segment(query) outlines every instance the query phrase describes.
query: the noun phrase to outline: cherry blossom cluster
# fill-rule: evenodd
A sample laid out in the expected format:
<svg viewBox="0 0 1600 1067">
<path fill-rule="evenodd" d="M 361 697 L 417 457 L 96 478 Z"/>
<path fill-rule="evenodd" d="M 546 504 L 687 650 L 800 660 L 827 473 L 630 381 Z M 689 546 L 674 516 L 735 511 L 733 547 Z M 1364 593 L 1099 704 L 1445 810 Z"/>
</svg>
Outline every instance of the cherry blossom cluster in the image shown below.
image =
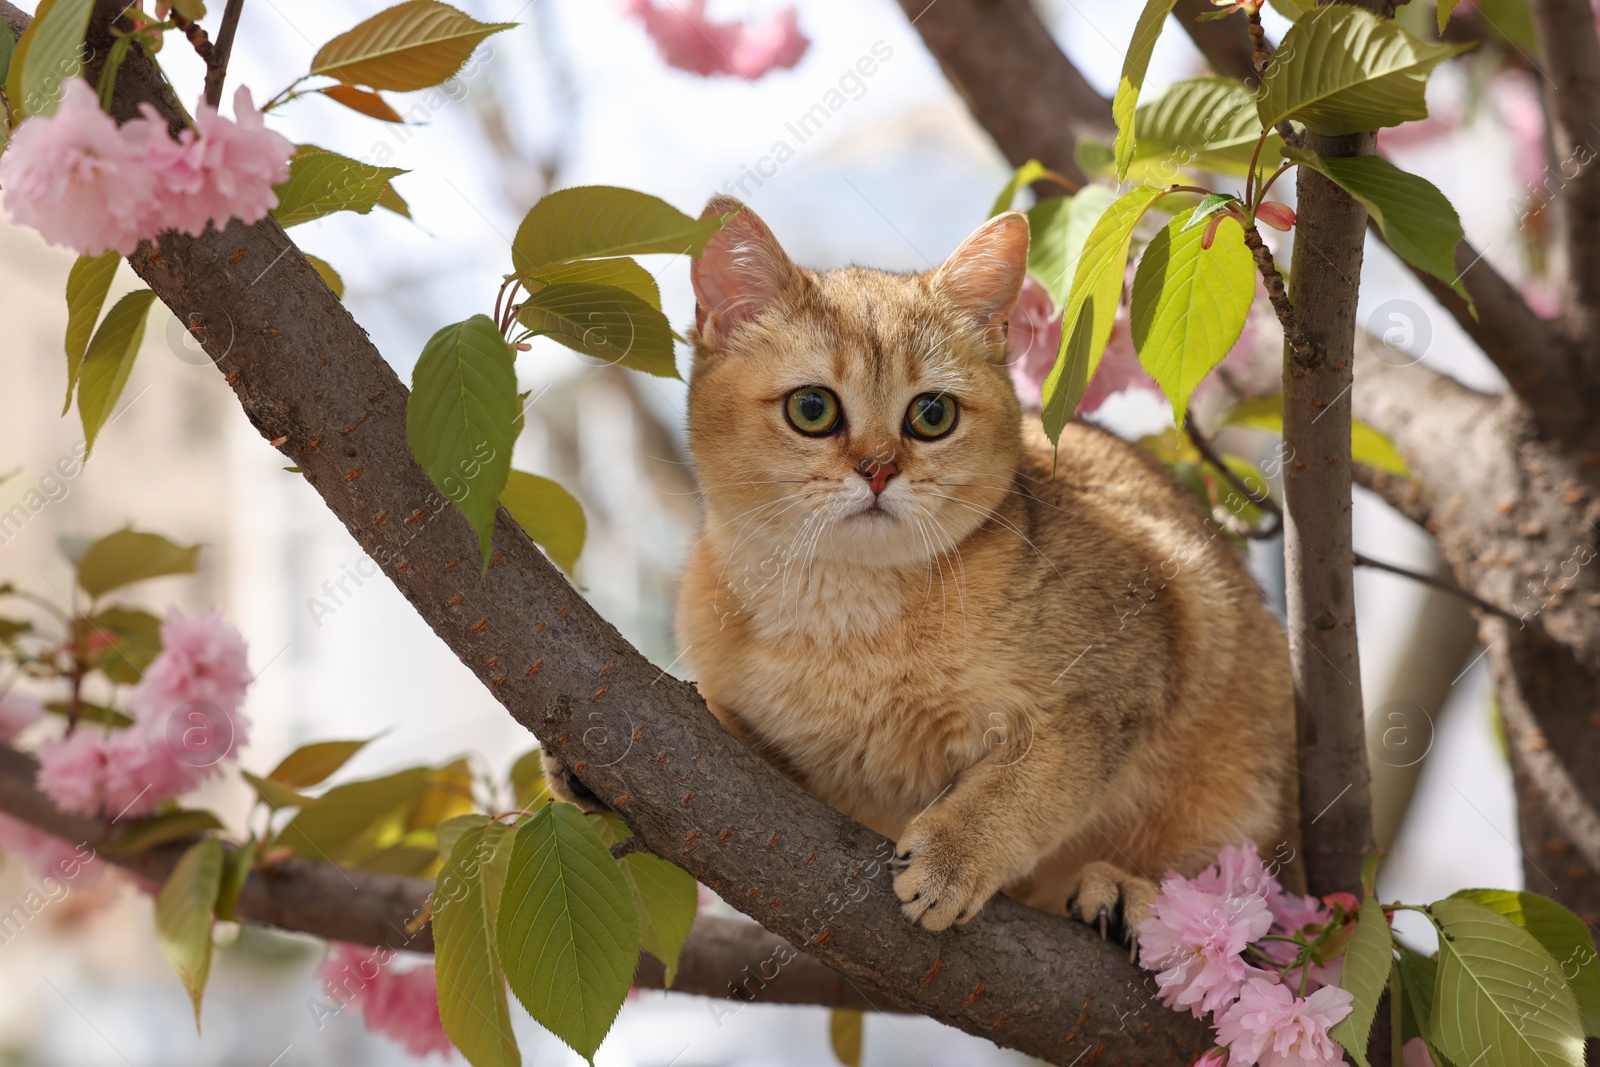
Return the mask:
<svg viewBox="0 0 1600 1067">
<path fill-rule="evenodd" d="M 84 255 L 98 255 L 109 249 L 130 255 L 140 241 L 173 229 L 198 237 L 210 223 L 220 228 L 233 218 L 254 224 L 279 202 L 272 187 L 287 180 L 294 146 L 287 138 L 267 127 L 247 88 L 241 86 L 234 96 L 234 119 L 225 118 L 204 101 L 197 107 L 193 125 L 175 139 L 151 104 L 141 105 L 141 116 L 119 126 L 99 105 L 94 89 L 82 79 L 71 79 L 54 114 L 31 117 L 20 124 L 0 161 L 0 181 L 6 207 L 15 222 L 35 228 L 50 244 L 67 246 Z"/>
<path fill-rule="evenodd" d="M 38 785 L 62 810 L 121 820 L 146 815 L 161 801 L 186 793 L 217 772 L 222 761 L 233 756 L 247 740 L 249 720 L 239 712 L 251 679 L 243 636 L 216 613 L 185 616 L 173 610 L 161 625 L 162 649 L 129 693 L 126 702 L 133 724 L 117 729 L 82 722 L 65 738 L 44 740 L 39 746 Z"/>
<path fill-rule="evenodd" d="M 1224 847 L 1216 864 L 1192 879 L 1169 873 L 1139 932 L 1141 965 L 1153 972 L 1161 1001 L 1169 1007 L 1201 1017 L 1211 1013 L 1218 1047 L 1197 1061 L 1197 1067 L 1307 1067 L 1345 1063 L 1343 1050 L 1328 1031 L 1352 1011 L 1353 994 L 1337 986 L 1343 951 L 1354 928 L 1348 921 L 1357 908 L 1350 894 L 1333 894 L 1323 900 L 1286 892 L 1262 862 L 1253 844 Z"/>
<path fill-rule="evenodd" d="M 329 999 L 343 1006 L 359 1007 L 369 1030 L 383 1034 L 403 1046 L 412 1056 L 421 1057 L 436 1052 L 448 1058 L 454 1047 L 442 1026 L 438 1002 L 436 969 L 432 962 L 420 962 L 406 969 L 393 966 L 394 952 L 341 942 L 333 944 L 318 973 Z"/>
<path fill-rule="evenodd" d="M 752 81 L 772 70 L 794 67 L 809 47 L 810 40 L 799 30 L 796 11 L 791 7 L 775 13 L 766 22 L 754 26 L 738 21 L 716 22 L 705 16 L 705 0 L 677 0 L 659 5 L 653 0 L 626 0 L 625 13 L 639 19 L 654 42 L 663 61 L 670 66 L 700 75 L 733 74 Z"/>
</svg>

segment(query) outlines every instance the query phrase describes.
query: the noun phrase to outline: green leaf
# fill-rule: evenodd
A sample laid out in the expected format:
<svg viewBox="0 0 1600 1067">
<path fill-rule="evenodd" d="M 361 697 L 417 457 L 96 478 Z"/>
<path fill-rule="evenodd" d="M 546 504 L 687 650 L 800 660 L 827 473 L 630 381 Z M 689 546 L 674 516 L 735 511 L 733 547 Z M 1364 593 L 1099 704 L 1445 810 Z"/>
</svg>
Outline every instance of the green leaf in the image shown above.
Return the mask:
<svg viewBox="0 0 1600 1067">
<path fill-rule="evenodd" d="M 1254 94 L 1240 82 L 1214 77 L 1204 77 L 1174 83 L 1153 100 L 1138 109 L 1136 120 L 1139 133 L 1129 170 L 1142 182 L 1163 187 L 1177 180 L 1179 168 L 1195 167 L 1223 174 L 1246 175 L 1262 130 Z M 1258 160 L 1258 168 L 1272 163 L 1281 152 L 1282 138 L 1275 132 L 1269 133 Z"/>
<path fill-rule="evenodd" d="M 830 1046 L 836 1059 L 846 1067 L 860 1067 L 862 1056 L 864 1017 L 861 1011 L 841 1009 L 830 1010 L 829 1023 Z"/>
<path fill-rule="evenodd" d="M 675 979 L 680 953 L 694 922 L 698 908 L 698 889 L 694 878 L 673 864 L 654 855 L 636 852 L 622 857 L 621 867 L 630 885 L 638 918 L 642 948 L 665 965 L 665 985 L 670 987 Z"/>
<path fill-rule="evenodd" d="M 501 495 L 501 503 L 523 529 L 565 572 L 572 573 L 585 540 L 586 522 L 581 504 L 559 484 L 547 478 L 513 470 Z"/>
<path fill-rule="evenodd" d="M 461 815 L 473 813 L 476 807 L 473 789 L 473 778 L 469 761 L 465 758 L 458 758 L 450 763 L 433 770 L 428 788 L 419 796 L 404 825 L 408 831 L 419 830 L 433 831 L 444 822 Z"/>
<path fill-rule="evenodd" d="M 112 281 L 122 257 L 114 249 L 96 257 L 80 256 L 70 270 L 66 286 L 68 321 L 65 339 L 65 350 L 67 358 L 67 390 L 62 415 L 69 411 L 89 342 Z M 9 33 L 0 33 L 0 37 L 9 39 Z"/>
<path fill-rule="evenodd" d="M 377 204 L 393 178 L 408 173 L 404 169 L 371 165 L 312 145 L 301 145 L 290 161 L 290 177 L 273 188 L 280 202 L 271 212 L 281 226 L 288 228 L 343 210 L 366 214 Z"/>
<path fill-rule="evenodd" d="M 309 859 L 353 865 L 371 851 L 365 838 L 379 825 L 406 815 L 432 781 L 432 768 L 415 766 L 387 776 L 337 786 L 297 813 L 279 835 L 276 844 L 288 848 L 296 855 Z"/>
<path fill-rule="evenodd" d="M 78 77 L 82 68 L 83 47 L 94 0 L 50 0 L 39 4 L 32 20 L 20 39 L 12 56 L 6 82 L 7 96 L 14 116 L 19 119 L 31 116 L 47 116 L 54 113 L 69 80 Z"/>
<path fill-rule="evenodd" d="M 631 292 L 613 286 L 576 283 L 546 285 L 529 294 L 521 304 L 516 318 L 524 326 L 547 336 L 573 350 L 608 363 L 662 377 L 676 377 L 672 330 L 664 314 Z"/>
<path fill-rule="evenodd" d="M 1315 9 L 1313 0 L 1270 0 L 1272 7 L 1290 21 L 1296 21 Z"/>
<path fill-rule="evenodd" d="M 213 911 L 220 891 L 223 865 L 223 846 L 216 838 L 206 838 L 185 852 L 158 895 L 155 907 L 158 945 L 191 996 L 198 1029 L 202 996 L 208 976 L 212 953 L 212 927 Z"/>
<path fill-rule="evenodd" d="M 653 253 L 699 255 L 709 237 L 722 227 L 726 216 L 696 220 L 656 197 L 632 190 L 605 186 L 582 186 L 559 190 L 543 197 L 526 215 L 514 239 L 512 249 L 514 270 L 527 281 L 539 282 L 543 268 L 576 260 Z"/>
<path fill-rule="evenodd" d="M 1425 86 L 1429 72 L 1441 62 L 1468 49 L 1470 45 L 1430 45 L 1413 38 L 1393 22 L 1356 7 L 1331 3 L 1298 20 L 1287 32 L 1275 56 L 1256 106 L 1263 128 L 1288 120 L 1301 122 L 1316 133 L 1334 137 L 1426 118 Z"/>
<path fill-rule="evenodd" d="M 534 1018 L 590 1062 L 624 1001 L 637 965 L 640 937 L 635 907 L 622 869 L 583 814 L 571 805 L 550 803 L 517 829 L 497 922 L 497 942 L 512 990 Z"/>
<path fill-rule="evenodd" d="M 392 106 L 377 93 L 344 84 L 323 87 L 318 91 L 327 97 L 357 112 L 382 121 L 394 123 L 403 123 L 404 119 Z"/>
<path fill-rule="evenodd" d="M 509 778 L 516 807 L 529 811 L 537 804 L 551 797 L 545 781 L 540 750 L 536 748 L 519 756 L 510 769 Z"/>
<path fill-rule="evenodd" d="M 654 276 L 636 261 L 626 256 L 608 259 L 579 261 L 541 268 L 537 279 L 524 279 L 524 284 L 530 293 L 537 292 L 546 285 L 569 283 L 585 283 L 598 286 L 611 286 L 627 291 L 657 310 L 661 309 L 659 289 Z"/>
<path fill-rule="evenodd" d="M 1398 168 L 1381 157 L 1321 158 L 1308 151 L 1288 148 L 1285 155 L 1320 172 L 1360 202 L 1377 223 L 1391 249 L 1409 264 L 1442 280 L 1472 308 L 1473 302 L 1455 268 L 1454 252 L 1464 236 L 1459 217 L 1447 198 L 1430 181 Z"/>
<path fill-rule="evenodd" d="M 1072 417 L 1100 361 L 1111 332 L 1116 310 L 1121 298 L 1125 268 L 1133 229 L 1149 206 L 1163 191 L 1153 187 L 1139 186 L 1112 203 L 1099 218 L 1085 242 L 1064 308 L 1061 349 L 1043 388 L 1043 424 L 1052 442 L 1058 441 L 1062 429 Z"/>
<path fill-rule="evenodd" d="M 131 726 L 134 720 L 124 713 L 113 708 L 85 701 L 80 701 L 77 708 L 77 721 L 119 728 Z M 73 710 L 67 701 L 53 701 L 45 704 L 47 711 L 65 717 L 69 716 Z"/>
<path fill-rule="evenodd" d="M 1475 6 L 1487 28 L 1494 34 L 1520 49 L 1526 55 L 1538 54 L 1539 48 L 1528 0 L 1479 0 Z"/>
<path fill-rule="evenodd" d="M 1437 0 L 1437 30 L 1442 35 L 1445 31 L 1449 19 L 1459 0 Z"/>
<path fill-rule="evenodd" d="M 1118 130 L 1114 146 L 1118 181 L 1125 178 L 1134 155 L 1136 110 L 1138 99 L 1155 45 L 1167 18 L 1174 6 L 1175 0 L 1147 0 L 1140 14 L 1125 56 L 1120 79 L 1113 103 L 1113 118 Z"/>
<path fill-rule="evenodd" d="M 1559 975 L 1558 965 L 1532 935 L 1489 908 L 1469 900 L 1450 898 L 1433 903 L 1430 913 L 1442 931 L 1432 1009 L 1428 1025 L 1442 1053 L 1458 1063 L 1471 1063 L 1486 1050 L 1494 1050 L 1496 1063 L 1511 1067 L 1581 1067 L 1584 1062 L 1583 1027 L 1572 991 L 1562 982 L 1546 983 L 1544 976 Z"/>
<path fill-rule="evenodd" d="M 275 811 L 287 808 L 296 808 L 312 806 L 319 802 L 316 798 L 303 795 L 291 787 L 267 778 L 263 778 L 248 771 L 241 770 L 241 776 L 254 790 L 260 799 L 265 802 Z"/>
<path fill-rule="evenodd" d="M 1203 197 L 1198 205 L 1188 216 L 1184 225 L 1185 229 L 1195 228 L 1212 216 L 1226 209 L 1233 204 L 1242 203 L 1237 196 L 1227 193 L 1211 193 Z"/>
<path fill-rule="evenodd" d="M 1187 215 L 1179 214 L 1148 245 L 1136 273 L 1131 296 L 1131 323 L 1133 340 L 1141 362 L 1172 403 L 1176 425 L 1181 426 L 1192 390 L 1227 354 L 1240 335 L 1255 292 L 1255 265 L 1236 220 L 1224 219 L 1210 250 L 1201 248 L 1205 229 L 1187 227 Z"/>
<path fill-rule="evenodd" d="M 408 219 L 412 217 L 407 203 L 394 188 L 391 183 L 386 185 L 377 198 L 376 205 Z"/>
<path fill-rule="evenodd" d="M 126 294 L 111 309 L 89 343 L 81 366 L 78 405 L 87 445 L 85 459 L 125 387 L 143 338 L 148 312 L 156 296 L 152 290 L 146 289 Z"/>
<path fill-rule="evenodd" d="M 1021 189 L 1053 173 L 1037 159 L 1030 159 L 1016 169 L 991 206 L 989 218 L 1011 209 L 1016 196 Z"/>
<path fill-rule="evenodd" d="M 109 843 L 108 847 L 114 851 L 125 854 L 137 853 L 158 845 L 196 836 L 211 830 L 222 830 L 224 826 L 212 812 L 201 810 L 177 810 L 142 819 L 130 824 Z"/>
<path fill-rule="evenodd" d="M 309 74 L 332 76 L 347 84 L 363 85 L 376 90 L 412 91 L 438 85 L 458 73 L 481 41 L 492 34 L 514 27 L 517 23 L 481 23 L 453 7 L 430 0 L 409 0 L 381 12 L 328 42 L 314 55 Z"/>
<path fill-rule="evenodd" d="M 1040 201 L 1029 210 L 1030 240 L 1028 271 L 1049 293 L 1056 308 L 1065 306 L 1079 258 L 1089 235 L 1106 209 L 1116 198 L 1115 190 L 1105 185 L 1089 184 L 1072 196 L 1049 198 Z"/>
<path fill-rule="evenodd" d="M 1436 959 L 1409 952 L 1402 952 L 1397 963 L 1401 978 L 1401 986 L 1408 1010 L 1405 1014 L 1405 1020 L 1414 1024 L 1416 1033 L 1406 1032 L 1404 1037 L 1421 1036 L 1431 1045 L 1432 1040 L 1429 1026 L 1436 980 Z"/>
<path fill-rule="evenodd" d="M 477 812 L 473 812 L 453 817 L 440 824 L 436 830 L 436 844 L 440 859 L 448 861 L 457 844 L 467 832 L 481 835 L 483 828 L 493 821 L 490 816 Z"/>
<path fill-rule="evenodd" d="M 1352 457 L 1355 462 L 1404 477 L 1410 474 L 1410 469 L 1389 438 L 1381 432 L 1358 419 L 1352 418 Z"/>
<path fill-rule="evenodd" d="M 345 292 L 345 287 L 341 277 L 327 262 L 315 256 L 303 253 L 306 259 L 336 297 L 342 300 Z"/>
<path fill-rule="evenodd" d="M 319 784 L 342 767 L 351 758 L 369 743 L 369 739 L 314 742 L 297 748 L 283 759 L 267 777 L 297 790 Z"/>
<path fill-rule="evenodd" d="M 449 498 L 478 533 L 485 566 L 499 497 L 506 484 L 519 414 L 513 352 L 488 316 L 480 314 L 443 328 L 428 341 L 414 369 L 407 409 L 407 437 L 413 453 L 442 494 Z"/>
<path fill-rule="evenodd" d="M 1393 942 L 1388 922 L 1378 901 L 1369 895 L 1362 903 L 1355 933 L 1346 950 L 1339 985 L 1353 994 L 1352 1012 L 1330 1030 L 1330 1034 L 1354 1059 L 1361 1067 L 1369 1067 L 1367 1048 L 1375 1013 L 1389 977 L 1394 955 Z"/>
<path fill-rule="evenodd" d="M 83 638 L 110 643 L 93 654 L 92 666 L 100 670 L 112 681 L 119 684 L 135 684 L 141 679 L 143 672 L 160 652 L 162 648 L 160 632 L 161 620 L 149 612 L 121 607 L 111 607 L 85 620 Z"/>
<path fill-rule="evenodd" d="M 472 1067 L 519 1067 L 522 1061 L 513 1031 L 495 928 L 510 850 L 506 846 L 510 827 L 488 821 L 476 830 L 462 834 L 439 872 L 431 904 L 440 1018 L 445 1031 Z"/>
<path fill-rule="evenodd" d="M 237 921 L 237 903 L 254 865 L 259 843 L 252 835 L 241 848 L 225 851 L 224 864 L 215 911 L 217 918 L 229 921 Z"/>
<path fill-rule="evenodd" d="M 4 85 L 8 77 L 17 42 L 12 35 L 8 26 L 3 33 L 0 33 L 0 86 Z"/>
<path fill-rule="evenodd" d="M 1600 1037 L 1600 969 L 1589 927 L 1571 911 L 1555 901 L 1534 893 L 1487 889 L 1466 889 L 1453 894 L 1453 898 L 1466 899 L 1487 907 L 1529 933 L 1547 950 L 1556 962 L 1562 978 L 1573 990 L 1587 1036 Z"/>
<path fill-rule="evenodd" d="M 78 584 L 90 597 L 97 598 L 112 590 L 156 577 L 194 573 L 197 569 L 200 546 L 182 546 L 158 534 L 122 529 L 91 543 L 78 560 L 76 574 Z"/>
</svg>

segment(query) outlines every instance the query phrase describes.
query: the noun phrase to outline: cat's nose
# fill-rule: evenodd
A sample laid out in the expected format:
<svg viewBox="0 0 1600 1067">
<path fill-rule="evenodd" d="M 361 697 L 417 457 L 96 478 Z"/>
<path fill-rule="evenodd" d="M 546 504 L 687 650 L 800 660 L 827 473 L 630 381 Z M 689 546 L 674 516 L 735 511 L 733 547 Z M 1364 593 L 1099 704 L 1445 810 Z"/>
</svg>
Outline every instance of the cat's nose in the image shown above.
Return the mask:
<svg viewBox="0 0 1600 1067">
<path fill-rule="evenodd" d="M 874 494 L 881 494 L 887 486 L 889 480 L 898 473 L 898 466 L 892 461 L 882 461 L 870 458 L 866 458 L 861 460 L 856 469 L 863 478 L 867 479 Z"/>
</svg>

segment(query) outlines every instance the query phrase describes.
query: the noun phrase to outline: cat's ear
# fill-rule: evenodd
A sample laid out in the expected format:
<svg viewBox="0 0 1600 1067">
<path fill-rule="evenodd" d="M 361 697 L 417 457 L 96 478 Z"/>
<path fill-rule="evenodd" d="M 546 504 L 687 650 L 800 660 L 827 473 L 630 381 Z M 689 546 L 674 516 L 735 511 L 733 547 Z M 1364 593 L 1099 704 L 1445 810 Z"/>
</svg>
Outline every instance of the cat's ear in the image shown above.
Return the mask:
<svg viewBox="0 0 1600 1067">
<path fill-rule="evenodd" d="M 779 299 L 798 272 L 765 223 L 737 199 L 716 195 L 706 205 L 700 218 L 738 212 L 708 241 L 701 255 L 692 261 L 691 278 L 696 297 L 696 325 L 701 341 L 713 348 L 727 341 L 737 330 Z"/>
<path fill-rule="evenodd" d="M 1028 217 L 1012 210 L 991 218 L 966 238 L 933 275 L 932 284 L 960 309 L 984 327 L 994 328 L 997 336 L 1016 305 L 1026 274 L 1029 245 Z"/>
</svg>

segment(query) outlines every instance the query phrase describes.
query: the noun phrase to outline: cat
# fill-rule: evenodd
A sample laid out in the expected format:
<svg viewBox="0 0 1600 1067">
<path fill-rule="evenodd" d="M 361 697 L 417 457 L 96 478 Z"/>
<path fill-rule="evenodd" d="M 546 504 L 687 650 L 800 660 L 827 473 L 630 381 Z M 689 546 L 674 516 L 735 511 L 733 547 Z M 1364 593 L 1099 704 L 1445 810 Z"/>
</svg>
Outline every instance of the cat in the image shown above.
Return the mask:
<svg viewBox="0 0 1600 1067">
<path fill-rule="evenodd" d="M 713 713 L 730 730 L 815 795 L 895 841 L 893 889 L 907 918 L 935 931 L 970 920 L 996 892 L 1136 938 L 1164 872 L 1199 873 L 1225 844 L 1252 842 L 1280 858 L 1298 843 L 1292 693 L 1285 639 L 1250 580 L 1240 553 L 1168 471 L 1141 449 L 1077 420 L 1067 425 L 1054 452 L 1033 415 L 1025 419 L 1007 369 L 1006 326 L 1028 269 L 1028 217 L 1011 211 L 986 221 L 936 271 L 902 275 L 854 267 L 819 273 L 795 267 L 766 225 L 736 199 L 713 197 L 703 215 L 735 213 L 690 268 L 697 304 L 688 417 L 690 448 L 704 499 L 704 528 L 687 561 L 676 610 L 679 644 Z M 557 763 L 549 769 L 563 796 L 586 790 Z"/>
</svg>

